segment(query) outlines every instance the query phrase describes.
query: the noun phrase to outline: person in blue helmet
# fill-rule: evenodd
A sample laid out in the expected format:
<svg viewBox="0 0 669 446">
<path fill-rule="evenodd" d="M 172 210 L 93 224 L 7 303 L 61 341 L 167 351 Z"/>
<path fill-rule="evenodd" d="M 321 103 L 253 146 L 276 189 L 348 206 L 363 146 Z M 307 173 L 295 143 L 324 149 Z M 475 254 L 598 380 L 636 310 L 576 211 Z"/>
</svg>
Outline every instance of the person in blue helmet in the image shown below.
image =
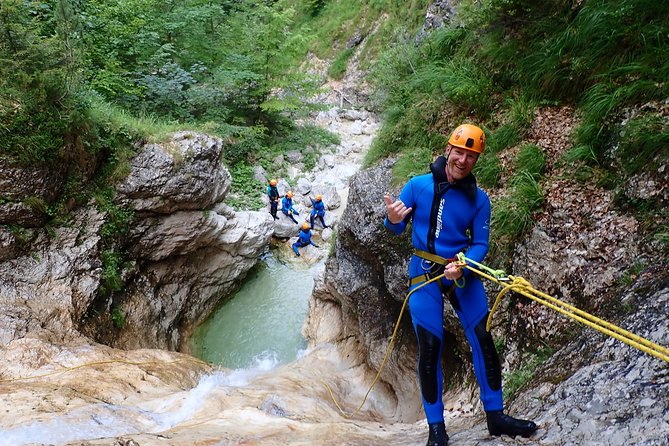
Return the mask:
<svg viewBox="0 0 669 446">
<path fill-rule="evenodd" d="M 311 227 L 308 222 L 304 222 L 301 229 L 299 233 L 298 239 L 296 241 L 292 246 L 294 251 L 297 256 L 301 256 L 297 248 L 304 247 L 310 245 L 315 247 L 319 247 L 311 241 Z"/>
<path fill-rule="evenodd" d="M 471 172 L 485 145 L 485 134 L 479 127 L 463 123 L 451 134 L 446 149 L 446 156 L 439 156 L 430 166 L 431 173 L 414 177 L 403 187 L 398 200 L 393 201 L 388 195 L 384 196 L 387 211 L 384 226 L 396 234 L 401 234 L 411 220 L 414 252 L 409 263 L 410 290 L 443 273 L 445 277 L 421 287 L 410 296 L 408 304 L 419 348 L 418 375 L 422 398 L 429 429 L 427 446 L 444 446 L 449 443 L 443 416 L 441 355 L 443 343 L 443 298 L 447 296 L 459 319 L 472 350 L 473 364 L 487 421 L 488 432 L 494 436 L 504 435 L 529 437 L 538 428 L 534 422 L 513 418 L 503 412 L 501 368 L 491 334 L 485 329 L 489 312 L 487 299 L 483 285 L 476 275 L 458 265 L 453 259 L 460 251 L 473 261 L 482 262 L 488 251 L 491 209 L 489 197 L 479 188 Z"/>
<path fill-rule="evenodd" d="M 298 224 L 298 221 L 292 215 L 299 215 L 299 213 L 293 206 L 293 200 L 292 202 L 293 195 L 293 191 L 288 191 L 282 199 L 282 207 L 281 209 L 283 213 L 291 219 L 294 223 Z"/>
<path fill-rule="evenodd" d="M 327 228 L 329 226 L 325 224 L 324 218 L 325 212 L 325 206 L 322 200 L 322 195 L 318 194 L 320 195 L 316 195 L 315 199 L 310 197 L 312 204 L 312 210 L 310 215 L 310 219 L 311 227 L 314 227 L 315 218 L 318 217 L 320 220 L 323 228 Z"/>
<path fill-rule="evenodd" d="M 267 190 L 267 194 L 269 199 L 270 207 L 270 213 L 275 221 L 279 218 L 277 216 L 278 204 L 280 196 L 277 187 L 278 183 L 276 179 L 271 179 L 268 186 Z"/>
</svg>

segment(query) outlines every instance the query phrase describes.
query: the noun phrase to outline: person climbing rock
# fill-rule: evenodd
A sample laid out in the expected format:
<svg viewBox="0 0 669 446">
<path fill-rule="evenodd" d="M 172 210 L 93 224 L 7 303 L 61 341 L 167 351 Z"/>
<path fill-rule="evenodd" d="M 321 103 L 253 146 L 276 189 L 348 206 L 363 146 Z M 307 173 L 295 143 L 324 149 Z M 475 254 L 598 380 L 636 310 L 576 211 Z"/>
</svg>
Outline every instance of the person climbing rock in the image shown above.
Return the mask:
<svg viewBox="0 0 669 446">
<path fill-rule="evenodd" d="M 319 248 L 311 239 L 311 227 L 308 222 L 303 222 L 297 241 L 292 245 L 294 251 L 297 256 L 301 256 L 297 248 L 304 247 L 310 245 Z"/>
<path fill-rule="evenodd" d="M 293 191 L 288 191 L 282 199 L 282 209 L 281 207 L 282 212 L 290 218 L 294 223 L 298 224 L 298 221 L 292 215 L 299 215 L 299 213 L 293 206 L 293 200 L 292 202 L 293 195 Z"/>
<path fill-rule="evenodd" d="M 312 204 L 312 210 L 310 216 L 310 221 L 311 227 L 314 227 L 314 221 L 317 216 L 320 220 L 323 228 L 327 228 L 329 226 L 325 224 L 324 218 L 325 212 L 325 206 L 322 200 L 322 195 L 318 194 L 320 195 L 316 195 L 315 199 L 310 197 Z"/>
<path fill-rule="evenodd" d="M 279 193 L 277 187 L 277 179 L 271 179 L 268 186 L 267 190 L 267 194 L 269 199 L 270 207 L 270 214 L 273 216 L 274 220 L 278 220 L 277 214 L 279 197 Z"/>
<path fill-rule="evenodd" d="M 430 166 L 431 172 L 411 178 L 394 202 L 389 195 L 384 196 L 387 211 L 384 226 L 399 236 L 412 220 L 412 241 L 414 252 L 409 263 L 410 291 L 419 287 L 410 297 L 408 304 L 418 344 L 418 379 L 429 430 L 427 446 L 443 446 L 448 444 L 443 412 L 441 355 L 443 348 L 443 299 L 448 298 L 460 321 L 472 350 L 473 364 L 480 391 L 480 396 L 486 415 L 488 432 L 494 436 L 507 435 L 529 437 L 538 428 L 534 422 L 513 418 L 503 412 L 501 368 L 491 333 L 486 330 L 486 321 L 489 313 L 488 302 L 483 285 L 476 275 L 461 267 L 453 258 L 461 252 L 474 261 L 482 262 L 488 251 L 491 209 L 489 197 L 477 184 L 471 172 L 485 146 L 485 134 L 479 127 L 462 123 L 451 135 L 445 148 L 445 156 L 439 156 Z M 445 277 L 421 287 L 428 280 L 443 273 Z"/>
</svg>

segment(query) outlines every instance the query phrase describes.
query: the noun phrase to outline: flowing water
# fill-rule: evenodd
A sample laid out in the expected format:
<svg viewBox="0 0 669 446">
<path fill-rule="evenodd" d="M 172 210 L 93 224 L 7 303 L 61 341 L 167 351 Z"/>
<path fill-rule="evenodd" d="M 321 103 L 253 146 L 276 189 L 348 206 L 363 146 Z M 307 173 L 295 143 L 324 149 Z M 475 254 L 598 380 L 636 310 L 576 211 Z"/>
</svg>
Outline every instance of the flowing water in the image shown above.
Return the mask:
<svg viewBox="0 0 669 446">
<path fill-rule="evenodd" d="M 268 360 L 277 364 L 287 363 L 295 360 L 306 345 L 301 329 L 306 317 L 309 299 L 314 286 L 313 271 L 306 266 L 287 265 L 283 263 L 270 251 L 248 275 L 244 284 L 236 294 L 209 317 L 195 332 L 191 341 L 193 355 L 208 362 L 234 369 L 254 367 L 260 362 Z"/>
</svg>

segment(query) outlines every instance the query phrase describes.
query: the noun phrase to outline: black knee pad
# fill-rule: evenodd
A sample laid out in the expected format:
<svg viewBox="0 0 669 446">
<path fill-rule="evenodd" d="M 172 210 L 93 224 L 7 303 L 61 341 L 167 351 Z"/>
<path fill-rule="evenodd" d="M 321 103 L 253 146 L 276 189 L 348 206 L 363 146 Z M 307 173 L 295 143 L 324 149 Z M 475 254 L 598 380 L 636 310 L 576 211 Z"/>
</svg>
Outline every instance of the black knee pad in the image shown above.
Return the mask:
<svg viewBox="0 0 669 446">
<path fill-rule="evenodd" d="M 423 397 L 429 404 L 434 404 L 440 396 L 438 391 L 439 387 L 437 382 L 438 370 L 437 368 L 441 366 L 439 359 L 439 355 L 441 347 L 441 343 L 437 337 L 426 329 L 419 325 L 417 325 L 416 329 L 419 346 L 419 362 L 418 366 L 419 372 L 419 378 Z"/>
<path fill-rule="evenodd" d="M 491 390 L 495 391 L 501 389 L 501 368 L 498 356 L 491 333 L 486 330 L 486 326 L 488 315 L 485 316 L 475 328 L 475 334 L 480 345 L 483 357 L 487 380 Z"/>
</svg>

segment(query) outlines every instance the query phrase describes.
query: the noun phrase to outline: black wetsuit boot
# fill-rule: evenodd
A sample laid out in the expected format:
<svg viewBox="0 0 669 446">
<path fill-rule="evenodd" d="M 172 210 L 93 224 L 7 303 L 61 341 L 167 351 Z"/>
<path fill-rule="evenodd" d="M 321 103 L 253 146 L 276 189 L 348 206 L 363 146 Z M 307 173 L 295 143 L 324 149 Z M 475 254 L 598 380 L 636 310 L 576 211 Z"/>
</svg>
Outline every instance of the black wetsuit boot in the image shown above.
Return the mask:
<svg viewBox="0 0 669 446">
<path fill-rule="evenodd" d="M 442 421 L 441 423 L 433 423 L 429 424 L 429 435 L 428 440 L 426 446 L 447 446 L 449 438 L 445 429 L 445 425 Z"/>
<path fill-rule="evenodd" d="M 486 413 L 488 430 L 491 435 L 496 436 L 507 435 L 513 437 L 519 435 L 526 438 L 531 436 L 538 428 L 534 422 L 525 420 L 517 419 L 503 413 L 503 411 L 491 411 Z"/>
</svg>

